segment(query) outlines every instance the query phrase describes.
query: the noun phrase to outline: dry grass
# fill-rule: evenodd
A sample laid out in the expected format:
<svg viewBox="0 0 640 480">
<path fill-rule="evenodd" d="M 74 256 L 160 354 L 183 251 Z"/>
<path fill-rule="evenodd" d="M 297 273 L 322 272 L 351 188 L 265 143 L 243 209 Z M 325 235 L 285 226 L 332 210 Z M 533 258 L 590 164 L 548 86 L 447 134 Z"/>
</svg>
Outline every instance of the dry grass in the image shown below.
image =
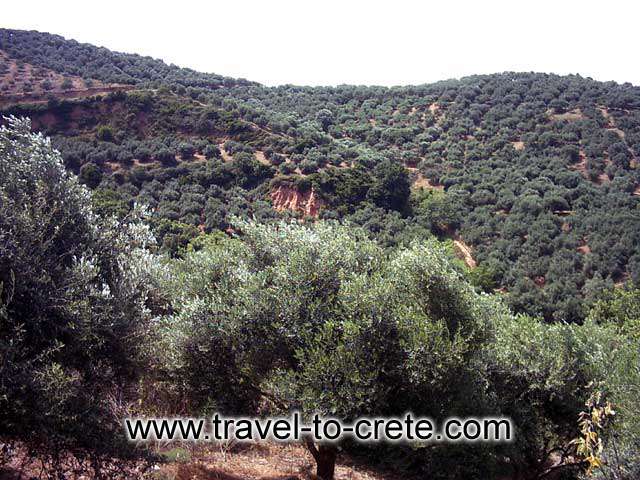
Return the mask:
<svg viewBox="0 0 640 480">
<path fill-rule="evenodd" d="M 622 139 L 626 138 L 625 137 L 625 132 L 620 129 L 616 127 L 611 127 L 606 129 L 609 131 L 611 131 L 615 133 Z"/>
<path fill-rule="evenodd" d="M 568 112 L 562 113 L 554 113 L 553 111 L 549 111 L 548 114 L 549 118 L 554 121 L 574 121 L 581 120 L 586 118 L 582 111 L 579 109 L 575 109 Z"/>
<path fill-rule="evenodd" d="M 230 451 L 226 451 L 216 446 L 196 447 L 192 452 L 192 458 L 189 462 L 160 465 L 154 474 L 155 478 L 165 480 L 273 480 L 295 479 L 306 480 L 318 478 L 314 475 L 315 465 L 306 448 L 299 444 L 260 443 L 239 445 Z M 357 460 L 345 455 L 339 455 L 335 480 L 397 480 L 406 479 L 406 475 L 399 475 L 369 467 Z"/>
<path fill-rule="evenodd" d="M 286 444 L 271 442 L 241 444 L 224 448 L 219 444 L 198 444 L 188 443 L 167 445 L 157 449 L 158 453 L 167 459 L 165 463 L 158 463 L 150 467 L 135 463 L 129 464 L 127 478 L 134 479 L 171 480 L 315 480 L 315 463 L 306 448 L 301 444 Z M 340 453 L 336 467 L 335 480 L 409 480 L 409 476 L 369 466 L 365 461 Z M 0 468 L 0 480 L 30 480 L 36 478 L 52 478 L 45 471 L 39 459 L 31 459 L 24 448 L 19 447 L 10 461 Z M 70 473 L 64 478 L 89 480 L 93 478 L 92 474 Z M 70 456 L 63 463 L 70 469 L 77 468 L 77 462 Z M 180 456 L 175 455 L 176 450 L 180 452 Z M 167 454 L 174 452 L 172 458 Z"/>
<path fill-rule="evenodd" d="M 425 177 L 420 173 L 419 173 L 412 184 L 412 188 L 416 189 L 423 188 L 439 190 L 444 191 L 444 185 L 439 185 L 432 183 L 429 179 Z"/>
<path fill-rule="evenodd" d="M 609 111 L 606 107 L 600 106 L 602 107 L 598 107 L 598 109 L 602 114 L 605 119 L 609 123 L 610 127 L 615 125 L 614 120 Z"/>
</svg>

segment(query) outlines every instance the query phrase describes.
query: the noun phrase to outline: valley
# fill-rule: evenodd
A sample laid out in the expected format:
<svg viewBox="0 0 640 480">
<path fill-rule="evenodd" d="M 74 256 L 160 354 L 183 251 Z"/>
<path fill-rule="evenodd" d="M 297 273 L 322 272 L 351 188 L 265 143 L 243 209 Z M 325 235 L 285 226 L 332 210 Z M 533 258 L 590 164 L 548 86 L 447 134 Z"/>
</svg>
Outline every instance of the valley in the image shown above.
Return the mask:
<svg viewBox="0 0 640 480">
<path fill-rule="evenodd" d="M 640 267 L 640 87 L 571 75 L 507 72 L 398 87 L 341 85 L 334 87 L 275 86 L 183 68 L 146 56 L 116 52 L 45 33 L 0 28 L 0 478 L 26 478 L 269 479 L 316 479 L 325 454 L 336 470 L 323 480 L 409 478 L 530 480 L 587 478 L 597 469 L 603 479 L 628 480 L 640 471 L 639 371 Z M 274 415 L 294 410 L 345 417 L 413 411 L 440 419 L 450 416 L 504 415 L 513 419 L 518 435 L 512 444 L 320 444 L 192 445 L 157 442 L 148 447 L 126 443 L 120 434 L 121 418 L 128 415 L 206 415 L 214 411 Z"/>
</svg>

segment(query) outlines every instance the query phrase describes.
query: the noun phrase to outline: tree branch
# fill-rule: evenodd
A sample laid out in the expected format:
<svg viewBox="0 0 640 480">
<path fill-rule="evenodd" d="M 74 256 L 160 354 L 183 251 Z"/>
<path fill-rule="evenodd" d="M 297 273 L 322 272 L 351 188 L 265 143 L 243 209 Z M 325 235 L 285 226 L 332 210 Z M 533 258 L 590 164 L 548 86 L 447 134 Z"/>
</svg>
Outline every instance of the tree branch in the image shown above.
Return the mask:
<svg viewBox="0 0 640 480">
<path fill-rule="evenodd" d="M 572 463 L 563 463 L 555 465 L 549 468 L 543 472 L 539 475 L 538 474 L 537 480 L 543 479 L 552 473 L 562 469 L 569 468 L 581 468 L 585 466 L 589 462 L 583 461 Z"/>
</svg>

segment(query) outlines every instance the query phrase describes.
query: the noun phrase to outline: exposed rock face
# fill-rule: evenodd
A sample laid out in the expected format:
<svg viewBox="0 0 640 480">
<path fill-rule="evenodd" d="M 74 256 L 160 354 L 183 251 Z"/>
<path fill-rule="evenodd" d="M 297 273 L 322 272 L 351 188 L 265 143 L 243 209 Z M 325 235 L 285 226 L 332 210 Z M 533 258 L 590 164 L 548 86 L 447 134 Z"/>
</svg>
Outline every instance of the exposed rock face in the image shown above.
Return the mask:
<svg viewBox="0 0 640 480">
<path fill-rule="evenodd" d="M 317 217 L 323 204 L 322 200 L 318 198 L 313 189 L 305 192 L 301 192 L 292 187 L 282 185 L 271 191 L 270 196 L 275 210 L 280 211 L 288 210 L 301 213 L 311 217 Z"/>
</svg>

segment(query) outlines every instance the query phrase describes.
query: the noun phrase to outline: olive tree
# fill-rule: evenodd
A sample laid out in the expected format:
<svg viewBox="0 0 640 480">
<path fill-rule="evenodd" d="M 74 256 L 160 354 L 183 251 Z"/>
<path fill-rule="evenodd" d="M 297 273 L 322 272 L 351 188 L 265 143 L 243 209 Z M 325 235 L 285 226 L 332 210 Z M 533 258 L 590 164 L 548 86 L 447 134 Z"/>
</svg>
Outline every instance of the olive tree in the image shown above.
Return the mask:
<svg viewBox="0 0 640 480">
<path fill-rule="evenodd" d="M 129 454 L 120 431 L 119 408 L 124 408 L 124 393 L 144 364 L 144 353 L 141 348 L 146 338 L 149 313 L 146 305 L 150 271 L 155 262 L 146 249 L 152 240 L 147 228 L 137 223 L 101 219 L 92 212 L 89 191 L 64 169 L 61 156 L 42 135 L 31 133 L 29 120 L 7 118 L 8 125 L 0 128 L 0 435 L 6 440 L 21 441 L 47 458 L 70 451 L 79 459 L 91 457 L 94 469 L 105 458 L 111 466 L 115 455 Z"/>
<path fill-rule="evenodd" d="M 504 452 L 515 478 L 543 479 L 564 473 L 573 475 L 607 465 L 604 477 L 620 480 L 635 478 L 630 472 L 639 468 L 638 452 L 640 425 L 638 414 L 638 405 L 640 378 L 640 343 L 618 331 L 613 323 L 600 325 L 591 318 L 582 325 L 561 323 L 547 324 L 536 319 L 524 316 L 498 318 L 495 324 L 495 339 L 486 346 L 486 365 L 497 407 L 512 419 L 516 431 L 515 440 Z M 593 395 L 608 398 L 617 413 L 613 424 L 599 434 L 603 451 L 592 455 L 585 455 L 577 448 L 580 430 L 578 415 L 585 410 L 585 405 Z M 594 316 L 600 315 L 605 309 L 598 309 Z"/>
<path fill-rule="evenodd" d="M 399 415 L 408 411 L 436 418 L 488 411 L 482 379 L 482 367 L 476 359 L 481 346 L 490 335 L 489 319 L 506 311 L 488 296 L 476 294 L 452 265 L 438 242 L 415 243 L 390 255 L 356 228 L 325 223 L 308 226 L 284 223 L 270 226 L 236 221 L 242 240 L 231 239 L 214 243 L 175 261 L 166 286 L 175 313 L 163 319 L 164 331 L 160 349 L 169 373 L 192 402 L 192 408 L 207 407 L 234 413 L 254 413 L 266 404 L 273 413 L 296 409 L 307 415 L 317 413 L 350 420 L 362 415 Z M 338 445 L 307 442 L 321 478 L 332 479 Z"/>
</svg>

